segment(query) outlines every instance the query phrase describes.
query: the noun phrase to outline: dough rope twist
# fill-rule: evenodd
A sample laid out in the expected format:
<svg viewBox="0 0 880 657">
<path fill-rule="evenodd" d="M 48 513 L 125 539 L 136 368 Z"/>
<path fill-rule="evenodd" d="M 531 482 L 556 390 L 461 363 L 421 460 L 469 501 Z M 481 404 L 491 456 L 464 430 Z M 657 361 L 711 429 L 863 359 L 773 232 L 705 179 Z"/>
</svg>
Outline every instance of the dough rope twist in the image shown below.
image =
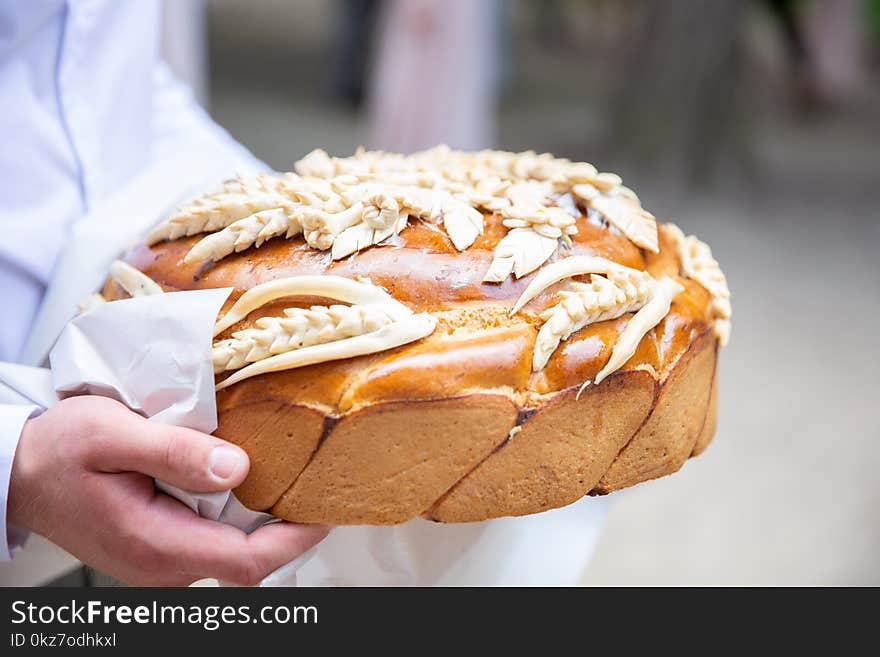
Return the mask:
<svg viewBox="0 0 880 657">
<path fill-rule="evenodd" d="M 730 336 L 730 320 L 732 313 L 729 288 L 724 274 L 713 255 L 710 247 L 693 235 L 686 236 L 677 225 L 670 223 L 664 226 L 665 231 L 670 235 L 677 248 L 682 272 L 686 276 L 696 281 L 713 296 L 711 308 L 715 317 L 714 326 L 715 332 L 721 346 L 726 346 Z"/>
</svg>

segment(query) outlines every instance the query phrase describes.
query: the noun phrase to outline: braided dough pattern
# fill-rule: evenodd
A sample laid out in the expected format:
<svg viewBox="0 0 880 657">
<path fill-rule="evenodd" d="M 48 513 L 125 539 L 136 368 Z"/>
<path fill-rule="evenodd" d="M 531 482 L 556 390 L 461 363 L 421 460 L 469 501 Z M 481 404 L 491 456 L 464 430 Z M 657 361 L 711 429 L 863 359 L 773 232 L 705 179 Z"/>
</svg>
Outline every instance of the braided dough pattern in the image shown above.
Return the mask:
<svg viewBox="0 0 880 657">
<path fill-rule="evenodd" d="M 676 224 L 669 223 L 663 227 L 671 237 L 678 250 L 682 274 L 691 279 L 696 281 L 713 296 L 711 309 L 715 318 L 714 329 L 721 346 L 727 346 L 730 334 L 730 320 L 732 313 L 729 290 L 725 276 L 712 254 L 710 247 L 693 235 L 686 236 Z"/>
</svg>

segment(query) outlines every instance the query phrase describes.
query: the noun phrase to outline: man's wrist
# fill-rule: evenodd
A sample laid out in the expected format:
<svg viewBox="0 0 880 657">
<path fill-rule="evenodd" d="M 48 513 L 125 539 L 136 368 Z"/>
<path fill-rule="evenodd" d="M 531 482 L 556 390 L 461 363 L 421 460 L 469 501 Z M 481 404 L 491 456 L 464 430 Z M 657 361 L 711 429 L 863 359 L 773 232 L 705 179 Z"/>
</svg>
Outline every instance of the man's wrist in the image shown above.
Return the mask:
<svg viewBox="0 0 880 657">
<path fill-rule="evenodd" d="M 13 471 L 24 428 L 30 418 L 40 413 L 42 409 L 35 405 L 14 405 L 0 404 L 0 530 L 3 534 L 0 538 L 0 561 L 10 560 L 15 552 L 22 547 L 28 536 L 29 532 L 19 519 L 23 514 L 15 511 L 22 505 L 15 503 L 10 504 L 13 495 L 18 496 L 21 482 L 17 482 L 13 485 Z M 10 510 L 15 518 L 8 517 Z"/>
</svg>

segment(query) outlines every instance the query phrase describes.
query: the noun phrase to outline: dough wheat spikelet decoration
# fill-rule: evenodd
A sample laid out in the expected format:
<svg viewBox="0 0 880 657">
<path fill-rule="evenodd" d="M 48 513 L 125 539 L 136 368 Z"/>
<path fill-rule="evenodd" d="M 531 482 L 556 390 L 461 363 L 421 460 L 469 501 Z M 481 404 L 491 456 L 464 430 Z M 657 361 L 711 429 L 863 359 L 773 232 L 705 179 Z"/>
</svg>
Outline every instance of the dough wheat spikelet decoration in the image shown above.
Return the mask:
<svg viewBox="0 0 880 657">
<path fill-rule="evenodd" d="M 422 176 L 423 184 L 443 188 L 474 206 L 490 212 L 498 212 L 508 220 L 504 224 L 512 229 L 521 229 L 511 239 L 496 247 L 496 257 L 484 281 L 499 282 L 512 273 L 519 277 L 537 268 L 552 255 L 551 240 L 576 233 L 573 216 L 566 220 L 551 203 L 555 197 L 569 193 L 585 205 L 594 209 L 637 245 L 655 253 L 659 250 L 655 216 L 642 208 L 637 197 L 616 174 L 600 172 L 591 164 L 572 161 L 530 151 L 515 153 L 489 150 L 470 153 L 439 146 L 408 156 L 359 149 L 354 156 L 343 158 L 330 157 L 324 150 L 317 149 L 295 164 L 295 168 L 301 175 L 327 178 L 347 174 L 363 179 L 381 177 L 389 180 Z"/>
<path fill-rule="evenodd" d="M 285 191 L 285 184 L 297 178 L 296 174 L 289 173 L 280 175 L 262 174 L 247 178 L 239 178 L 225 183 L 201 197 L 181 206 L 170 217 L 147 236 L 146 243 L 150 245 L 166 240 L 172 240 L 187 236 L 220 230 L 239 220 L 263 211 L 277 209 L 284 211 L 289 216 L 293 215 L 295 201 Z"/>
<path fill-rule="evenodd" d="M 212 360 L 216 374 L 228 370 L 238 370 L 215 386 L 219 390 L 250 377 L 261 374 L 384 351 L 422 338 L 432 333 L 437 321 L 427 313 L 416 314 L 378 287 L 364 280 L 359 281 L 333 276 L 309 276 L 305 275 L 276 280 L 253 287 L 244 294 L 215 325 L 215 336 L 244 318 L 251 312 L 276 299 L 294 296 L 318 296 L 347 302 L 353 305 L 312 306 L 308 309 L 295 308 L 285 309 L 283 317 L 264 317 L 257 320 L 256 327 L 235 332 L 231 338 L 216 342 L 213 347 Z"/>
<path fill-rule="evenodd" d="M 214 343 L 212 362 L 216 373 L 239 369 L 250 363 L 261 360 L 269 356 L 307 347 L 370 333 L 390 324 L 394 321 L 383 309 L 366 306 L 348 306 L 335 304 L 327 307 L 313 306 L 309 309 L 291 308 L 283 310 L 284 317 L 262 317 L 256 321 L 257 328 L 243 329 L 232 334 L 232 338 Z"/>
<path fill-rule="evenodd" d="M 288 238 L 302 232 L 302 226 L 296 218 L 287 214 L 279 208 L 260 211 L 234 222 L 222 230 L 203 239 L 194 246 L 184 258 L 184 262 L 194 262 L 206 260 L 218 261 L 234 252 L 238 252 L 248 248 L 261 246 L 266 240 L 283 235 Z"/>
<path fill-rule="evenodd" d="M 364 279 L 358 281 L 330 275 L 314 276 L 303 275 L 274 280 L 251 288 L 216 322 L 214 329 L 215 337 L 266 304 L 281 298 L 296 296 L 321 297 L 351 303 L 284 309 L 282 317 L 266 316 L 255 321 L 256 328 L 247 328 L 234 332 L 230 338 L 214 342 L 212 349 L 212 363 L 216 374 L 232 370 L 239 370 L 217 385 L 218 390 L 255 375 L 383 351 L 423 338 L 433 332 L 437 321 L 427 313 L 416 314 L 379 287 Z M 132 298 L 164 293 L 162 287 L 148 276 L 125 262 L 117 260 L 110 266 L 110 279 L 120 285 Z M 81 314 L 107 302 L 101 294 L 92 294 L 78 309 Z"/>
<path fill-rule="evenodd" d="M 545 321 L 538 333 L 533 355 L 533 371 L 539 371 L 543 369 L 561 341 L 568 339 L 574 332 L 593 323 L 617 318 L 627 313 L 635 312 L 615 344 L 610 359 L 592 381 L 597 384 L 610 374 L 618 369 L 634 354 L 639 342 L 668 312 L 672 299 L 685 288 L 669 277 L 657 281 L 646 272 L 626 267 L 600 257 L 573 256 L 544 267 L 526 289 L 510 311 L 512 315 L 550 285 L 573 276 L 591 274 L 591 282 L 587 284 L 574 282 L 569 290 L 560 292 L 561 300 L 539 316 Z"/>
<path fill-rule="evenodd" d="M 252 201 L 244 202 L 238 191 L 214 193 L 182 209 L 151 234 L 148 243 L 204 232 L 214 232 L 195 245 L 185 257 L 184 262 L 217 261 L 235 252 L 262 245 L 265 241 L 278 237 L 290 238 L 302 234 L 311 247 L 321 250 L 331 249 L 332 259 L 339 259 L 365 248 L 381 242 L 404 229 L 411 216 L 442 224 L 454 245 L 460 250 L 467 249 L 483 231 L 483 218 L 479 211 L 445 191 L 375 182 L 362 183 L 352 176 L 341 176 L 332 180 L 304 179 L 287 173 L 287 178 L 270 185 L 264 180 L 259 188 L 271 188 L 272 193 L 260 192 Z M 254 184 L 242 182 L 238 186 L 243 188 Z"/>
<path fill-rule="evenodd" d="M 541 314 L 541 318 L 545 321 L 538 333 L 533 361 L 533 370 L 538 371 L 543 368 L 561 341 L 566 340 L 574 332 L 592 323 L 616 318 L 626 313 L 638 310 L 646 303 L 652 286 L 647 275 L 635 272 L 630 274 L 624 273 L 612 273 L 607 278 L 597 274 L 591 274 L 591 283 L 571 283 L 571 290 L 560 292 L 561 302 Z"/>
<path fill-rule="evenodd" d="M 212 233 L 194 246 L 184 258 L 185 263 L 214 261 L 250 248 L 258 248 L 269 239 L 302 236 L 311 248 L 330 251 L 334 261 L 382 242 L 405 229 L 411 216 L 442 225 L 457 251 L 468 249 L 484 231 L 483 212 L 498 213 L 509 232 L 498 242 L 483 282 L 501 283 L 512 275 L 519 278 L 536 270 L 556 254 L 560 243 L 569 246 L 576 232 L 577 201 L 595 210 L 637 245 L 653 252 L 659 250 L 655 217 L 642 209 L 635 194 L 615 174 L 598 172 L 593 166 L 534 152 L 510 153 L 501 151 L 459 152 L 442 146 L 408 156 L 360 150 L 351 158 L 332 158 L 318 149 L 295 164 L 298 173 L 267 174 L 231 181 L 181 208 L 147 237 L 147 244 L 202 233 Z M 556 202 L 566 196 L 567 204 Z"/>
</svg>

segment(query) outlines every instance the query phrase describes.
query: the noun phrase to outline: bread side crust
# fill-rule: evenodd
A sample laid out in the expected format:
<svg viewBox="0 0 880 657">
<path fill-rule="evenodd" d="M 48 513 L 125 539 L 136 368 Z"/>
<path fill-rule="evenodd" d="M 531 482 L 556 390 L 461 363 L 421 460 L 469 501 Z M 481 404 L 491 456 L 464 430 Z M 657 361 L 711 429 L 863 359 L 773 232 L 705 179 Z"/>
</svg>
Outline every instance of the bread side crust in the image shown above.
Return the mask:
<svg viewBox="0 0 880 657">
<path fill-rule="evenodd" d="M 514 436 L 453 487 L 427 514 L 433 519 L 446 522 L 470 522 L 494 517 L 524 515 L 568 505 L 588 493 L 605 473 L 620 450 L 642 424 L 650 411 L 654 400 L 655 380 L 646 370 L 616 373 L 598 385 L 589 387 L 577 398 L 575 389 L 560 393 L 523 423 Z"/>
<path fill-rule="evenodd" d="M 245 403 L 220 409 L 218 415 L 218 426 L 215 435 L 240 446 L 247 452 L 250 460 L 250 471 L 245 481 L 234 490 L 237 497 L 247 507 L 257 510 L 269 509 L 290 486 L 309 461 L 319 443 L 325 427 L 325 415 L 314 409 L 277 400 L 270 400 Z"/>
<path fill-rule="evenodd" d="M 677 471 L 689 457 L 702 430 L 707 414 L 717 358 L 717 341 L 711 332 L 705 332 L 693 341 L 686 352 L 682 355 L 663 384 L 650 415 L 644 424 L 622 450 L 592 492 L 596 494 L 605 494 Z"/>
<path fill-rule="evenodd" d="M 366 524 L 383 525 L 401 523 L 426 511 L 435 501 L 503 442 L 516 422 L 517 410 L 512 401 L 503 395 L 476 394 L 451 399 L 373 404 L 347 414 L 334 425 L 309 464 L 271 510 L 274 515 L 293 522 L 335 524 Z"/>
<path fill-rule="evenodd" d="M 691 453 L 692 457 L 701 454 L 708 446 L 715 434 L 717 426 L 718 412 L 718 385 L 717 364 L 712 386 L 707 414 L 703 424 L 703 427 Z"/>
<path fill-rule="evenodd" d="M 507 437 L 517 422 L 518 406 L 505 394 L 474 394 L 455 398 L 371 403 L 332 421 L 323 411 L 275 400 L 251 401 L 222 407 L 217 435 L 241 445 L 251 456 L 252 470 L 236 494 L 248 508 L 266 510 L 289 521 L 330 524 L 396 524 L 420 515 L 442 522 L 473 522 L 501 516 L 525 515 L 568 505 L 586 494 L 604 494 L 677 471 L 690 455 L 703 451 L 714 433 L 717 414 L 716 339 L 708 331 L 694 341 L 661 384 L 646 370 L 622 370 L 597 386 L 588 386 L 578 399 L 574 388 L 546 397 L 542 405 L 527 416 L 508 441 Z"/>
</svg>

